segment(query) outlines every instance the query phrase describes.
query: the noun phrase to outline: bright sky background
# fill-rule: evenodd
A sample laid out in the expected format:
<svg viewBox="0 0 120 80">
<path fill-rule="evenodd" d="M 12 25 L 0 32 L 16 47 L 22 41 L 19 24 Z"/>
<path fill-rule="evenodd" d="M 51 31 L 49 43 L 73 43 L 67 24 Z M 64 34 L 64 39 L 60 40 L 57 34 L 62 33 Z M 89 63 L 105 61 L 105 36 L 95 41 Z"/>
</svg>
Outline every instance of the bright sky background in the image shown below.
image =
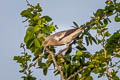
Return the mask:
<svg viewBox="0 0 120 80">
<path fill-rule="evenodd" d="M 21 22 L 25 19 L 20 16 L 20 12 L 25 9 L 27 8 L 26 1 L 24 0 L 1 0 L 0 3 L 0 80 L 21 80 L 21 74 L 18 72 L 20 68 L 19 66 L 16 62 L 12 60 L 13 58 L 13 56 L 20 55 L 20 52 L 23 50 L 19 48 L 20 43 L 22 43 L 24 38 L 25 32 L 25 24 L 24 24 Z M 70 28 L 72 28 L 73 27 L 69 27 L 73 25 L 72 22 L 75 21 L 80 25 L 90 20 L 90 18 L 93 14 L 98 8 L 104 8 L 105 4 L 104 1 L 106 0 L 29 0 L 30 2 L 31 3 L 35 5 L 35 4 L 39 2 L 40 3 L 42 8 L 43 8 L 43 14 L 51 16 L 53 20 L 53 22 L 59 26 L 59 31 L 62 30 Z M 49 71 L 47 76 L 43 76 L 42 71 L 43 70 L 37 71 L 39 70 L 35 70 L 35 72 L 34 72 L 36 76 L 43 80 L 55 80 L 53 79 L 59 80 L 59 76 L 55 78 L 51 71 Z M 119 24 L 113 23 L 109 26 L 113 28 L 110 29 L 111 33 L 112 33 L 119 28 L 120 30 Z M 89 48 L 93 50 L 96 48 Z"/>
</svg>

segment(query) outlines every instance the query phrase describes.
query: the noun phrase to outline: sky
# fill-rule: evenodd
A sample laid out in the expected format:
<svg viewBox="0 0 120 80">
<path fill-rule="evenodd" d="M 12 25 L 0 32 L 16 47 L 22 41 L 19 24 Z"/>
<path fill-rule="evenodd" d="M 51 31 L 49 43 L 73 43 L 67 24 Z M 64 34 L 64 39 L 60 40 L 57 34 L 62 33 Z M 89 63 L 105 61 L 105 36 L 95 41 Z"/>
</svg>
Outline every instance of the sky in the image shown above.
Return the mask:
<svg viewBox="0 0 120 80">
<path fill-rule="evenodd" d="M 0 80 L 23 80 L 19 77 L 21 77 L 21 75 L 19 72 L 20 67 L 19 66 L 14 60 L 13 62 L 13 57 L 19 55 L 22 50 L 21 48 L 20 50 L 20 42 L 21 44 L 24 40 L 24 37 L 26 28 L 24 27 L 26 24 L 21 22 L 25 19 L 20 16 L 20 12 L 25 9 L 27 8 L 26 1 L 24 0 L 1 0 L 0 3 L 0 46 Z M 47 15 L 53 18 L 53 22 L 60 28 L 56 31 L 60 31 L 66 29 L 72 28 L 73 27 L 69 27 L 73 25 L 72 22 L 74 21 L 78 23 L 79 25 L 83 24 L 88 21 L 89 21 L 91 16 L 93 16 L 93 12 L 94 12 L 99 8 L 104 8 L 105 4 L 104 1 L 106 0 L 30 0 L 28 1 L 34 5 L 38 3 L 40 3 L 40 4 L 43 9 L 43 15 Z M 51 74 L 51 71 L 49 71 L 47 76 L 43 76 L 42 71 L 42 70 L 35 69 L 34 75 L 38 77 L 43 80 L 52 80 L 54 79 L 59 80 L 59 76 L 54 77 L 54 74 Z M 119 23 L 116 23 L 114 22 L 110 24 L 110 32 L 112 33 L 116 31 L 118 29 L 120 29 L 118 25 L 120 25 Z M 94 50 L 96 47 L 93 48 L 89 47 L 89 50 Z M 114 26 L 116 27 L 111 27 Z"/>
</svg>

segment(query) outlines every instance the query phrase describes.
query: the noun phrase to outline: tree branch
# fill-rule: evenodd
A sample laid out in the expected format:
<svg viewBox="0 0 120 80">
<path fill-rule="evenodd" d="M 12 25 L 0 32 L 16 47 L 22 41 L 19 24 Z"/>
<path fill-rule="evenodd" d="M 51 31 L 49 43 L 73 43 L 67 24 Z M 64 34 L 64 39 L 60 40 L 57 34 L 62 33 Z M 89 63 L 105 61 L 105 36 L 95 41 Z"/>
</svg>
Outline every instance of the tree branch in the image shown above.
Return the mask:
<svg viewBox="0 0 120 80">
<path fill-rule="evenodd" d="M 69 80 L 75 76 L 79 73 L 88 68 L 87 66 L 85 67 L 84 68 L 79 70 L 73 74 L 69 76 L 66 80 Z"/>
<path fill-rule="evenodd" d="M 108 79 L 109 80 L 111 80 L 110 76 L 109 72 L 110 74 L 108 66 L 109 63 L 107 62 L 105 62 L 106 66 L 106 75 Z M 101 44 L 103 48 L 104 52 L 104 56 L 106 60 L 107 57 L 107 50 L 105 48 L 105 41 L 102 42 L 104 43 Z M 105 39 L 105 37 L 102 33 L 101 35 L 103 39 Z"/>
<path fill-rule="evenodd" d="M 59 50 L 59 52 L 54 56 L 57 57 L 59 55 L 63 54 L 62 53 L 70 48 L 73 43 L 74 45 L 74 40 L 72 43 L 68 45 L 69 44 L 66 44 L 66 48 Z"/>
<path fill-rule="evenodd" d="M 58 70 L 60 72 L 61 80 L 64 80 L 63 71 L 60 69 L 62 68 L 57 65 L 57 61 L 56 61 L 54 53 L 47 48 L 46 47 L 47 52 L 51 55 L 53 62 L 55 65 L 55 66 Z"/>
<path fill-rule="evenodd" d="M 59 51 L 55 56 L 55 57 L 61 54 L 66 50 L 68 49 L 67 46 L 66 48 L 59 50 Z"/>
</svg>

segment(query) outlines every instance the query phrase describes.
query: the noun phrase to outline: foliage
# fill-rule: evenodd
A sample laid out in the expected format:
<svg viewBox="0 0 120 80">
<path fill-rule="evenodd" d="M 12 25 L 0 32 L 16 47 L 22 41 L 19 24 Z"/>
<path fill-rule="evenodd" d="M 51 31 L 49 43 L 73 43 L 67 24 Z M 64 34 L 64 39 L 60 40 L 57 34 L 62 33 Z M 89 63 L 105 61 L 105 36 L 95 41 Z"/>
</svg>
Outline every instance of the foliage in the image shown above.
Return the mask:
<svg viewBox="0 0 120 80">
<path fill-rule="evenodd" d="M 55 64 L 53 59 L 51 55 L 45 50 L 44 49 L 44 44 L 43 42 L 46 36 L 50 35 L 56 28 L 53 22 L 52 23 L 52 18 L 48 16 L 42 16 L 41 11 L 42 13 L 42 9 L 38 3 L 35 7 L 27 2 L 29 7 L 28 9 L 24 10 L 21 12 L 21 16 L 26 18 L 24 22 L 28 21 L 29 25 L 26 31 L 26 34 L 24 38 L 25 45 L 23 43 L 20 47 L 24 49 L 24 51 L 21 56 L 14 56 L 14 60 L 18 63 L 19 63 L 21 68 L 20 73 L 24 73 L 26 75 L 21 77 L 25 80 L 36 80 L 36 78 L 32 76 L 32 74 L 31 67 L 36 66 L 43 70 L 44 75 L 47 75 L 48 69 L 52 63 L 56 66 L 56 65 L 61 66 L 61 71 L 62 71 L 64 75 L 64 79 L 69 80 L 93 80 L 91 73 L 98 74 L 98 78 L 105 76 L 110 80 L 112 79 L 115 80 L 120 80 L 120 78 L 117 74 L 120 67 L 119 63 L 120 63 L 119 58 L 120 60 L 120 30 L 119 30 L 113 34 L 109 34 L 109 30 L 107 25 L 112 22 L 111 21 L 109 17 L 114 15 L 114 19 L 116 22 L 120 22 L 120 2 L 119 2 L 115 0 L 107 0 L 109 1 L 105 1 L 106 5 L 104 9 L 98 9 L 93 15 L 93 16 L 90 21 L 80 26 L 85 27 L 85 29 L 82 34 L 78 36 L 70 45 L 72 48 L 72 45 L 76 46 L 76 51 L 71 48 L 64 53 L 66 54 L 63 54 L 55 56 L 56 62 L 56 64 Z M 93 42 L 97 45 L 101 45 L 102 49 L 98 51 L 97 51 L 93 54 L 89 52 L 85 46 L 92 46 Z M 55 54 L 57 52 L 60 53 L 53 47 L 55 46 L 50 46 L 47 48 Z M 54 74 L 56 75 L 60 74 L 60 70 L 57 68 L 54 68 Z M 90 33 L 90 29 L 96 31 L 96 36 L 94 36 Z M 75 22 L 73 22 L 75 28 L 79 28 L 79 25 Z M 27 52 L 26 53 L 25 44 L 26 48 L 32 52 L 32 54 Z M 77 52 L 73 54 L 72 55 L 72 51 Z M 83 39 L 85 39 L 85 43 L 83 43 Z M 117 59 L 116 62 L 112 60 Z"/>
</svg>

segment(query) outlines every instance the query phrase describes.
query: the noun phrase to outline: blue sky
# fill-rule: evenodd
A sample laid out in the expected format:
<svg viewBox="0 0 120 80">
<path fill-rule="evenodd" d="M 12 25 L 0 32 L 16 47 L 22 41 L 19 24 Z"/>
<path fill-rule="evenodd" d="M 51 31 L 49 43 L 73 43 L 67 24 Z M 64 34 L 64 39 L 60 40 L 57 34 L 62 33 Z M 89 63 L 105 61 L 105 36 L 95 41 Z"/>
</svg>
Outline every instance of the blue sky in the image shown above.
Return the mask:
<svg viewBox="0 0 120 80">
<path fill-rule="evenodd" d="M 26 1 L 24 0 L 1 0 L 0 5 L 0 46 L 1 44 L 0 49 L 0 80 L 20 80 L 21 74 L 18 72 L 20 68 L 18 64 L 14 61 L 12 60 L 14 55 L 20 55 L 20 52 L 23 50 L 19 48 L 20 43 L 22 43 L 24 38 L 26 28 L 23 26 L 27 25 L 24 23 L 23 25 L 22 21 L 25 19 L 20 16 L 20 12 L 25 9 L 27 8 Z M 72 22 L 75 21 L 80 25 L 90 20 L 90 18 L 93 14 L 98 8 L 104 8 L 105 4 L 104 1 L 106 0 L 29 0 L 30 2 L 31 3 L 35 5 L 36 3 L 40 3 L 40 4 L 43 9 L 43 15 L 48 15 L 52 17 L 54 23 L 58 25 L 59 26 L 59 30 L 56 31 L 58 31 L 66 29 L 73 28 L 69 26 L 73 26 Z M 35 75 L 43 80 L 52 80 L 54 79 L 54 75 L 51 72 L 53 71 L 49 71 L 47 76 L 46 77 L 42 75 L 42 70 L 35 70 L 34 76 Z M 110 27 L 112 28 L 110 29 L 111 33 L 112 33 L 119 28 L 120 29 L 118 25 L 120 25 L 120 24 L 117 23 L 117 24 L 113 22 Z M 55 77 L 56 80 L 59 80 L 59 77 Z M 93 49 L 93 50 L 96 48 L 89 48 L 90 50 Z M 115 26 L 116 27 L 111 27 L 113 26 Z"/>
</svg>

